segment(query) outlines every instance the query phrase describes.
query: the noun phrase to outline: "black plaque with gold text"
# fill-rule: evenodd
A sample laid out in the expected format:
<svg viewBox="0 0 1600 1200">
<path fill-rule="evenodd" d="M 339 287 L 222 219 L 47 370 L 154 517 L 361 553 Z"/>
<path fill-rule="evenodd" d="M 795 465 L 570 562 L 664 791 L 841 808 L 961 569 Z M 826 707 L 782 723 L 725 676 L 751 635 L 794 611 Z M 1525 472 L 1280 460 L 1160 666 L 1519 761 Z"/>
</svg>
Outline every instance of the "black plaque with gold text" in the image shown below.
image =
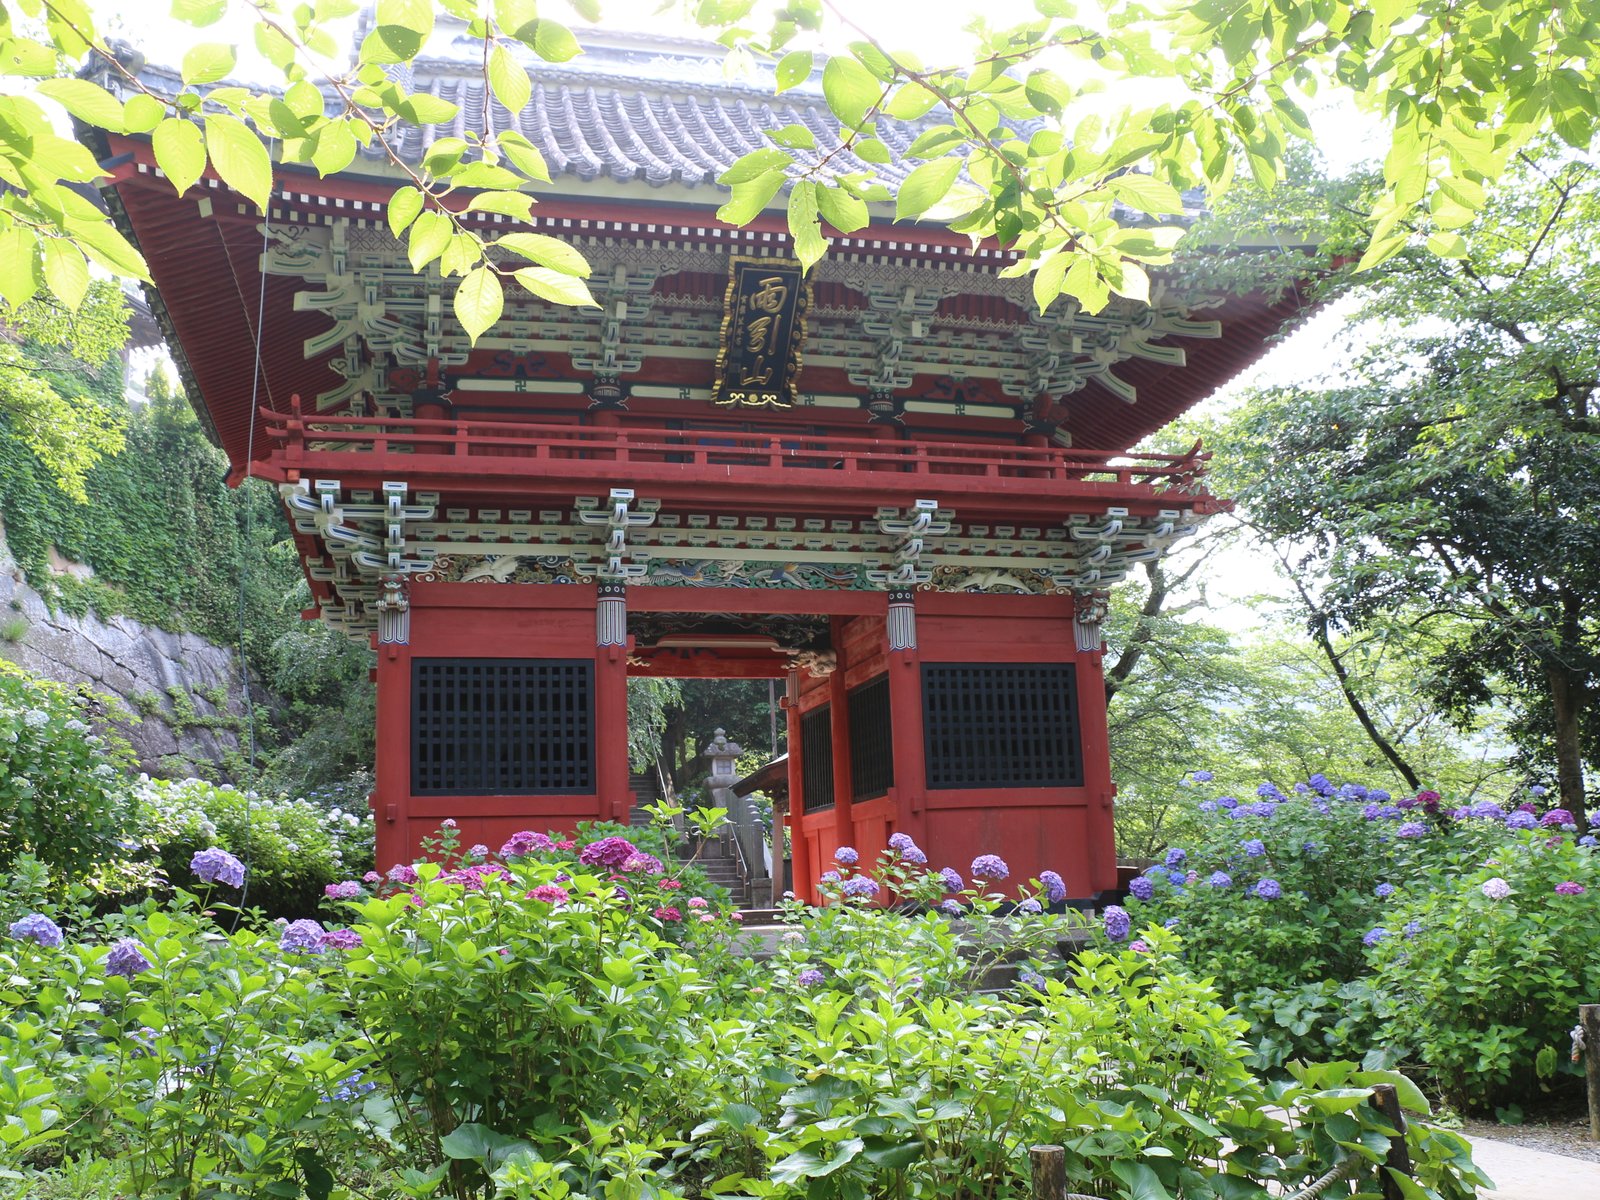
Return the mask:
<svg viewBox="0 0 1600 1200">
<path fill-rule="evenodd" d="M 713 393 L 717 405 L 786 408 L 793 404 L 794 382 L 800 366 L 811 289 L 799 263 L 791 260 L 736 256 L 730 260 L 730 270 Z"/>
</svg>

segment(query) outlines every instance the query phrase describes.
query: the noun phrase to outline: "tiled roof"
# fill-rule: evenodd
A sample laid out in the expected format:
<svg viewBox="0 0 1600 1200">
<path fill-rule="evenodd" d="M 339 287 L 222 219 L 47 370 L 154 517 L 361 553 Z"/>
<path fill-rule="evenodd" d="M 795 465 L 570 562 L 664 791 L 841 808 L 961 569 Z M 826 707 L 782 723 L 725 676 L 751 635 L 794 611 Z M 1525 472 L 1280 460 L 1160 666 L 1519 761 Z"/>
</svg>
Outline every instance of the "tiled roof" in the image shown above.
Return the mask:
<svg viewBox="0 0 1600 1200">
<path fill-rule="evenodd" d="M 885 117 L 877 122 L 877 134 L 895 155 L 893 164 L 868 164 L 840 147 L 839 124 L 825 106 L 819 76 L 775 96 L 772 64 L 755 64 L 752 78 L 728 79 L 724 48 L 714 43 L 646 35 L 583 32 L 585 53 L 563 65 L 523 57 L 534 83 L 532 100 L 516 115 L 489 96 L 491 129 L 521 131 L 543 154 L 554 178 L 566 174 L 585 181 L 604 178 L 652 184 L 715 185 L 716 178 L 741 156 L 773 144 L 764 134 L 790 124 L 805 125 L 816 137 L 816 150 L 797 155 L 802 164 L 833 152 L 829 165 L 840 172 L 869 171 L 888 184 L 900 181 L 915 164 L 902 162 L 900 154 L 924 128 L 949 118 L 937 110 L 913 124 Z M 407 160 L 418 161 L 435 139 L 483 130 L 487 89 L 482 75 L 482 43 L 463 38 L 450 44 L 443 53 L 428 53 L 395 78 L 409 91 L 427 93 L 460 106 L 452 124 L 404 128 L 397 148 Z M 380 158 L 383 151 L 369 146 L 363 153 Z"/>
</svg>

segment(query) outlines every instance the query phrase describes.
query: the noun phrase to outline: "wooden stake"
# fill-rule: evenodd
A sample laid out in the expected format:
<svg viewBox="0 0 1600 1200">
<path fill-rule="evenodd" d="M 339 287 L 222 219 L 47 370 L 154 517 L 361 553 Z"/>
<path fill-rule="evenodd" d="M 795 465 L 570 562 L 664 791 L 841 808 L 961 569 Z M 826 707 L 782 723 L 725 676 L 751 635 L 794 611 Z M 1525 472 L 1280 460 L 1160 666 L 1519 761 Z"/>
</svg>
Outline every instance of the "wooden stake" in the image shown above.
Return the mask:
<svg viewBox="0 0 1600 1200">
<path fill-rule="evenodd" d="M 1032 1166 L 1032 1200 L 1063 1200 L 1065 1193 L 1065 1149 L 1058 1145 L 1039 1145 L 1031 1148 L 1029 1152 Z"/>
<path fill-rule="evenodd" d="M 1385 1116 L 1396 1131 L 1389 1139 L 1389 1150 L 1384 1165 L 1391 1170 L 1409 1176 L 1412 1172 L 1405 1136 L 1406 1124 L 1395 1085 L 1381 1084 L 1373 1087 L 1373 1103 Z M 1399 1185 L 1386 1170 L 1380 1173 L 1381 1189 L 1384 1200 L 1404 1200 L 1404 1195 Z"/>
<path fill-rule="evenodd" d="M 1600 1141 L 1600 1004 L 1587 1004 L 1579 1007 L 1579 1023 L 1583 1030 L 1584 1040 L 1584 1056 L 1591 1139 Z"/>
</svg>

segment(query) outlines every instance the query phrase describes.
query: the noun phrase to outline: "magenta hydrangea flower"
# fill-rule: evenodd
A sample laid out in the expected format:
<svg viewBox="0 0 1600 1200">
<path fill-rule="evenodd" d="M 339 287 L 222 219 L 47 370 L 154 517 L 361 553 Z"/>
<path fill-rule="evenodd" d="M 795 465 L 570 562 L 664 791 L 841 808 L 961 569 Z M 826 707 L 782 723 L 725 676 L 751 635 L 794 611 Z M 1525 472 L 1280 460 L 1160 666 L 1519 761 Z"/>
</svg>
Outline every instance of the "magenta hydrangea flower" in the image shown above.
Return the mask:
<svg viewBox="0 0 1600 1200">
<path fill-rule="evenodd" d="M 938 874 L 947 891 L 954 892 L 962 891 L 965 886 L 963 879 L 952 867 L 946 867 L 941 869 Z"/>
<path fill-rule="evenodd" d="M 107 975 L 122 976 L 130 978 L 152 968 L 154 964 L 147 958 L 140 943 L 133 938 L 124 938 L 113 944 L 105 960 L 105 968 Z"/>
<path fill-rule="evenodd" d="M 245 870 L 242 862 L 230 853 L 216 846 L 196 851 L 191 860 L 190 869 L 205 884 L 222 883 L 235 888 L 243 887 Z"/>
<path fill-rule="evenodd" d="M 674 906 L 663 906 L 655 909 L 653 914 L 657 919 L 668 923 L 682 921 L 682 911 Z"/>
<path fill-rule="evenodd" d="M 853 847 L 845 846 L 837 849 L 834 854 L 834 862 L 844 866 L 853 866 L 859 862 L 859 854 Z"/>
<path fill-rule="evenodd" d="M 1576 819 L 1570 811 L 1562 808 L 1556 808 L 1546 813 L 1541 820 L 1540 824 L 1547 827 L 1576 828 Z"/>
<path fill-rule="evenodd" d="M 383 878 L 377 871 L 369 871 L 364 874 L 362 878 L 363 882 L 369 885 L 375 885 L 383 882 Z"/>
<path fill-rule="evenodd" d="M 40 913 L 31 913 L 12 923 L 8 928 L 12 937 L 19 940 L 32 941 L 44 948 L 58 948 L 64 944 L 64 933 L 50 917 Z"/>
<path fill-rule="evenodd" d="M 322 942 L 327 932 L 319 922 L 309 919 L 300 919 L 288 924 L 280 935 L 279 950 L 286 954 L 322 954 L 324 947 Z"/>
<path fill-rule="evenodd" d="M 352 880 L 345 880 L 337 883 L 326 885 L 324 891 L 327 898 L 340 900 L 347 899 L 352 899 L 363 895 L 363 888 L 360 882 Z"/>
<path fill-rule="evenodd" d="M 559 904 L 567 902 L 570 898 L 568 891 L 557 884 L 551 883 L 536 886 L 527 894 L 528 898 L 551 904 Z"/>
<path fill-rule="evenodd" d="M 985 854 L 974 858 L 970 868 L 972 878 L 993 881 L 1001 881 L 1009 877 L 1009 867 L 998 855 Z"/>
<path fill-rule="evenodd" d="M 418 882 L 419 876 L 414 866 L 410 864 L 397 863 L 388 870 L 387 877 L 391 882 L 402 885 L 411 885 Z"/>
<path fill-rule="evenodd" d="M 545 834 L 534 831 L 524 830 L 513 834 L 501 847 L 500 854 L 503 858 L 523 857 L 531 854 L 551 851 L 555 850 L 555 843 Z"/>
<path fill-rule="evenodd" d="M 1562 881 L 1554 886 L 1554 892 L 1559 895 L 1568 896 L 1581 895 L 1587 892 L 1585 886 L 1575 881 Z"/>
<path fill-rule="evenodd" d="M 1137 939 L 1130 943 L 1129 949 L 1137 953 L 1149 953 L 1151 948 L 1148 943 L 1141 939 Z"/>
<path fill-rule="evenodd" d="M 625 873 L 640 873 L 654 876 L 663 874 L 665 869 L 661 861 L 654 856 L 643 852 L 634 852 L 621 864 L 621 870 Z"/>
<path fill-rule="evenodd" d="M 637 848 L 628 840 L 619 836 L 610 836 L 588 844 L 579 853 L 579 863 L 591 866 L 602 866 L 618 869 L 631 856 L 638 853 Z"/>
<path fill-rule="evenodd" d="M 1067 889 L 1064 881 L 1059 873 L 1050 870 L 1040 871 L 1039 882 L 1043 886 L 1047 901 L 1053 904 L 1063 902 L 1067 897 Z"/>
<path fill-rule="evenodd" d="M 1103 915 L 1104 928 L 1108 938 L 1113 941 L 1121 941 L 1127 938 L 1131 930 L 1131 918 L 1123 907 L 1113 905 L 1106 908 Z"/>
<path fill-rule="evenodd" d="M 361 935 L 355 930 L 347 928 L 341 928 L 328 931 L 322 935 L 321 944 L 324 949 L 331 949 L 341 951 L 350 950 L 361 946 L 362 940 Z"/>
</svg>

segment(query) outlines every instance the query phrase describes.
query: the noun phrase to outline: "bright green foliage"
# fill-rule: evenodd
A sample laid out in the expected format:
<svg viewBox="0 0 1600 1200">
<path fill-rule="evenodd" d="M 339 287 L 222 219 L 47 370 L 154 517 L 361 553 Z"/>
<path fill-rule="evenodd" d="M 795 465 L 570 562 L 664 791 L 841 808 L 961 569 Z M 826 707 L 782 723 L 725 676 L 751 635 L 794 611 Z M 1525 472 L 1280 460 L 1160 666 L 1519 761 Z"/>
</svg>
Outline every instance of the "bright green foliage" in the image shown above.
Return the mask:
<svg viewBox="0 0 1600 1200">
<path fill-rule="evenodd" d="M 87 719 L 98 712 L 91 695 L 31 678 L 8 663 L 0 662 L 0 871 L 6 871 L 23 854 L 45 865 L 61 886 L 118 856 L 117 844 L 132 824 L 132 809 L 121 772 L 126 762 L 93 733 Z"/>
<path fill-rule="evenodd" d="M 1086 950 L 1062 979 L 986 995 L 967 992 L 966 930 L 1043 941 L 1050 919 L 993 916 L 994 904 L 972 896 L 969 918 L 909 917 L 850 900 L 801 918 L 779 959 L 763 964 L 729 952 L 738 927 L 716 910 L 664 904 L 667 880 L 624 868 L 625 895 L 595 854 L 527 843 L 528 853 L 466 864 L 447 830 L 439 843 L 449 862 L 419 864 L 409 882 L 369 888 L 340 905 L 350 929 L 318 947 L 313 929 L 222 932 L 183 894 L 173 909 L 120 913 L 60 950 L 0 942 L 0 1054 L 15 1064 L 2 1093 L 8 1160 L 27 1169 L 55 1152 L 123 1157 L 135 1194 L 190 1199 L 215 1193 L 326 1196 L 336 1184 L 359 1194 L 583 1200 L 735 1194 L 769 1198 L 995 1200 L 1027 1190 L 1029 1145 L 1052 1140 L 1068 1147 L 1068 1186 L 1123 1200 L 1256 1195 L 1271 1181 L 1293 1187 L 1353 1154 L 1369 1192 L 1388 1144 L 1367 1098 L 1374 1083 L 1393 1082 L 1413 1116 L 1407 1131 L 1419 1197 L 1466 1200 L 1480 1181 L 1463 1138 L 1427 1124 L 1423 1095 L 1403 1077 L 1343 1063 L 1295 1069 L 1293 1081 L 1268 1085 L 1247 1066 L 1242 1022 L 1181 964 L 1176 939 L 1155 930 L 1142 950 Z M 133 937 L 152 966 L 130 978 L 107 978 L 105 940 Z M 886 854 L 876 875 L 884 888 L 918 890 L 917 871 Z"/>
<path fill-rule="evenodd" d="M 666 727 L 668 708 L 681 700 L 681 686 L 679 680 L 646 677 L 628 679 L 628 738 L 630 767 L 635 771 L 647 770 L 660 758 L 662 750 L 662 735 Z"/>
<path fill-rule="evenodd" d="M 1437 861 L 1385 918 L 1391 929 L 1416 921 L 1422 928 L 1414 939 L 1388 938 L 1372 950 L 1373 984 L 1391 1006 L 1386 1035 L 1411 1049 L 1413 1059 L 1427 1064 L 1434 1084 L 1457 1104 L 1485 1109 L 1531 1100 L 1549 1087 L 1559 1065 L 1562 1076 L 1571 1074 L 1566 1048 L 1576 1008 L 1600 993 L 1600 922 L 1595 921 L 1595 900 L 1600 894 L 1600 856 L 1565 839 L 1531 832 L 1497 846 L 1492 859 L 1464 853 Z M 1507 882 L 1511 896 L 1496 900 L 1481 889 L 1493 878 Z M 1554 891 L 1560 883 L 1575 883 L 1587 890 L 1572 896 Z"/>
<path fill-rule="evenodd" d="M 1463 254 L 1470 222 L 1513 154 L 1545 130 L 1582 149 L 1593 135 L 1600 24 L 1581 0 L 1508 9 L 1496 0 L 1395 0 L 1373 6 L 1324 0 L 1222 0 L 1152 9 L 1115 0 L 1084 19 L 1062 0 L 1037 0 L 1038 20 L 1000 30 L 978 18 L 967 61 L 928 66 L 865 34 L 823 65 L 821 89 L 851 151 L 871 166 L 893 161 L 882 121 L 926 121 L 903 155 L 914 165 L 896 195 L 870 171 L 838 172 L 828 156 L 793 159 L 805 140 L 785 134 L 738 162 L 723 180 L 734 190 L 722 218 L 744 224 L 792 184 L 787 209 L 796 252 L 809 265 L 826 250 L 819 216 L 843 233 L 860 226 L 867 202 L 894 202 L 897 219 L 937 219 L 1020 248 L 1042 307 L 1064 294 L 1094 312 L 1115 294 L 1146 299 L 1149 266 L 1166 263 L 1182 234 L 1187 188 L 1222 193 L 1241 167 L 1263 185 L 1280 178 L 1294 141 L 1311 137 L 1305 106 L 1329 80 L 1379 116 L 1393 134 L 1363 267 L 1382 262 L 1414 240 L 1438 256 Z M 456 104 L 404 90 L 402 68 L 423 52 L 441 11 L 465 20 L 469 37 L 482 40 L 485 85 L 513 113 L 528 104 L 532 86 L 518 52 L 561 63 L 582 52 L 571 31 L 523 0 L 383 0 L 353 69 L 325 79 L 317 63 L 339 58 L 329 23 L 355 10 L 347 0 L 308 4 L 254 2 L 256 48 L 284 75 L 281 95 L 223 84 L 237 49 L 209 41 L 186 49 L 178 94 L 160 95 L 130 81 L 126 103 L 87 80 L 47 78 L 38 93 L 91 128 L 152 133 L 156 160 L 180 193 L 209 168 L 259 206 L 271 190 L 271 169 L 262 139 L 278 139 L 280 158 L 335 173 L 370 145 L 410 177 L 393 198 L 416 270 L 436 262 L 444 275 L 461 277 L 454 310 L 471 337 L 493 324 L 506 274 L 555 303 L 593 304 L 582 275 L 550 260 L 512 271 L 454 211 L 464 195 L 472 208 L 528 217 L 527 185 L 550 178 L 539 152 L 520 134 L 491 125 L 434 140 L 421 165 L 403 165 L 391 142 L 398 126 L 453 121 Z M 0 206 L 0 292 L 17 305 L 42 287 L 73 304 L 87 279 L 84 254 L 119 274 L 143 278 L 144 263 L 91 205 L 62 185 L 102 177 L 90 151 L 55 134 L 38 100 L 0 94 L 0 176 L 11 186 Z M 809 78 L 816 56 L 791 44 L 838 18 L 819 0 L 797 0 L 775 10 L 768 30 L 753 28 L 751 3 L 699 3 L 693 17 L 728 44 L 733 65 L 766 55 L 776 60 L 779 92 Z M 104 44 L 89 2 L 47 5 L 44 36 L 0 22 L 7 71 L 23 77 L 53 77 Z M 227 5 L 177 0 L 182 19 L 204 30 L 219 23 Z M 1107 77 L 1145 82 L 1133 104 L 1098 104 Z M 577 11 L 597 19 L 594 0 L 579 0 Z M 1146 106 L 1150 91 L 1174 98 Z"/>
<path fill-rule="evenodd" d="M 142 780 L 132 789 L 138 816 L 131 835 L 139 847 L 130 856 L 157 864 L 168 882 L 183 884 L 194 851 L 218 845 L 246 863 L 250 871 L 244 902 L 275 917 L 303 917 L 316 913 L 327 885 L 373 869 L 373 820 L 363 797 L 354 799 L 349 807 L 325 806 L 303 798 L 255 796 L 231 787 L 192 779 L 175 781 Z"/>
<path fill-rule="evenodd" d="M 1411 249 L 1360 280 L 1361 320 L 1337 377 L 1263 392 L 1242 406 L 1220 442 L 1221 488 L 1239 495 L 1252 523 L 1281 546 L 1289 568 L 1307 583 L 1311 629 L 1357 630 L 1380 641 L 1393 629 L 1414 626 L 1420 649 L 1417 687 L 1430 701 L 1467 718 L 1495 699 L 1514 710 L 1517 736 L 1531 762 L 1552 773 L 1565 805 L 1581 815 L 1586 805 L 1584 773 L 1600 756 L 1600 629 L 1592 600 L 1600 591 L 1600 322 L 1590 298 L 1600 287 L 1594 232 L 1600 220 L 1600 175 L 1589 163 L 1554 153 L 1520 158 L 1474 224 L 1465 257 L 1443 259 Z"/>
</svg>

